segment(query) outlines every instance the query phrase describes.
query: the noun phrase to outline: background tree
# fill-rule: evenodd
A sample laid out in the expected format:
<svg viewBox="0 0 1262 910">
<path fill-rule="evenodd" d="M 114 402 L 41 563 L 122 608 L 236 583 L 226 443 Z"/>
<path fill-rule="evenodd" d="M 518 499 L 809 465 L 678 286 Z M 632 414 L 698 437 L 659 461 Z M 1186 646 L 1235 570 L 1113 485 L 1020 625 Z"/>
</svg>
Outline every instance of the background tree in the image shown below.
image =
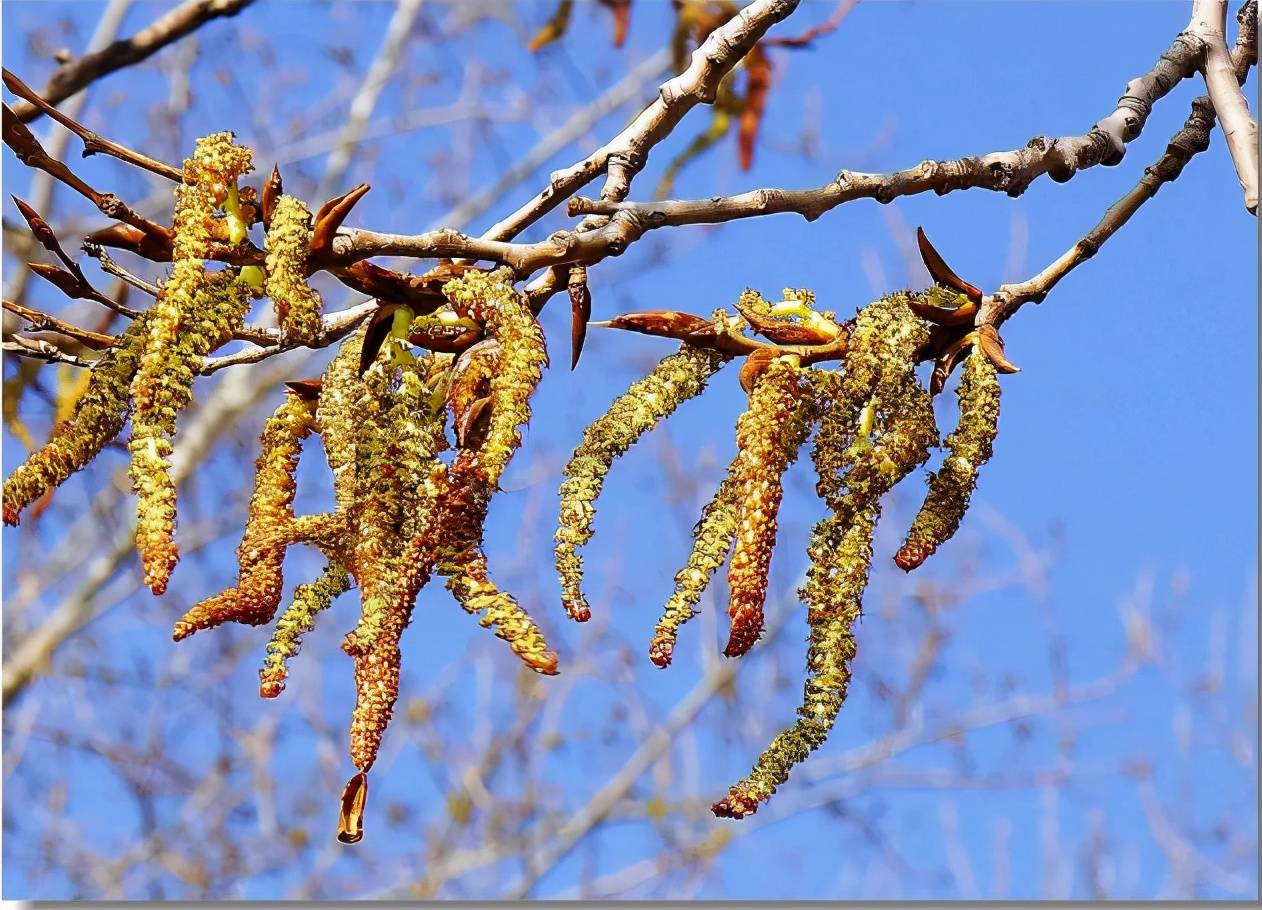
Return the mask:
<svg viewBox="0 0 1262 910">
<path fill-rule="evenodd" d="M 713 895 L 752 896 L 1253 894 L 1256 827 L 1234 810 L 1253 801 L 1256 655 L 1253 605 L 1240 576 L 1253 551 L 1253 371 L 1252 320 L 1252 218 L 1239 213 L 1230 168 L 1251 184 L 1240 143 L 1218 143 L 1180 174 L 1219 107 L 1231 137 L 1248 131 L 1224 82 L 1216 3 L 1196 6 L 1190 23 L 1114 10 L 1085 23 L 1034 7 L 992 34 L 954 27 L 921 7 L 808 5 L 768 32 L 794 3 L 753 3 L 637 121 L 618 132 L 692 43 L 724 18 L 722 8 L 635 6 L 620 58 L 608 46 L 626 26 L 626 6 L 547 9 L 312 6 L 302 22 L 270 5 L 196 3 L 160 10 L 118 2 L 105 6 L 87 55 L 59 63 L 46 12 L 7 4 L 5 65 L 46 90 L 50 97 L 167 48 L 89 89 L 103 100 L 82 112 L 86 126 L 157 159 L 182 161 L 196 138 L 229 127 L 313 209 L 364 175 L 373 183 L 328 255 L 483 256 L 535 275 L 536 301 L 578 282 L 570 263 L 583 262 L 596 315 L 663 306 L 707 314 L 752 287 L 808 286 L 843 319 L 876 294 L 925 283 L 906 224 L 924 224 L 959 271 L 990 289 L 980 321 L 1001 322 L 1100 249 L 1093 264 L 1004 331 L 1025 374 L 1005 383 L 1004 432 L 962 536 L 913 577 L 886 568 L 920 494 L 899 488 L 878 534 L 854 690 L 832 740 L 761 814 L 738 824 L 714 820 L 707 807 L 791 715 L 800 681 L 796 554 L 819 514 L 808 464 L 789 474 L 763 642 L 740 661 L 714 657 L 722 579 L 667 675 L 644 661 L 647 632 L 687 547 L 687 530 L 731 452 L 731 425 L 745 398 L 733 372 L 626 458 L 601 499 L 602 532 L 587 550 L 594 619 L 579 632 L 562 624 L 541 521 L 582 425 L 673 344 L 593 330 L 576 381 L 553 369 L 535 395 L 529 436 L 492 505 L 486 553 L 562 654 L 560 679 L 534 679 L 445 614 L 442 592 L 427 590 L 405 647 L 403 699 L 374 776 L 376 810 L 400 831 L 349 852 L 328 840 L 331 793 L 345 775 L 342 740 L 351 697 L 334 633 L 312 634 L 283 700 L 250 708 L 262 630 L 225 628 L 172 649 L 166 634 L 179 613 L 230 584 L 260 426 L 284 396 L 281 380 L 317 375 L 329 352 L 276 342 L 258 322 L 204 371 L 176 438 L 172 478 L 181 485 L 180 564 L 162 601 L 140 596 L 123 460 L 109 451 L 28 514 L 6 541 L 6 896 Z M 7 259 L 6 301 L 36 332 L 6 323 L 6 349 L 43 359 L 6 358 L 6 474 L 68 412 L 83 387 L 81 361 L 124 324 L 116 289 L 94 270 L 60 266 L 104 300 L 67 301 Z M 58 127 L 42 148 L 128 203 L 134 223 L 169 222 L 170 183 L 104 159 L 74 160 Z M 460 228 L 505 239 L 545 212 L 537 172 L 554 166 L 554 203 L 607 172 L 603 199 L 570 203 L 568 215 L 613 220 L 568 240 L 546 232 L 576 224 L 557 208 L 507 246 L 417 228 Z M 103 223 L 54 181 L 48 166 L 22 198 L 68 246 Z M 1153 102 L 1202 67 L 1214 99 L 1194 104 L 1125 102 L 1081 140 L 1071 130 L 1113 103 L 1098 82 L 1133 78 L 1126 95 Z M 315 279 L 334 327 L 374 311 L 323 275 Z M 893 169 L 928 156 L 986 155 L 1035 132 L 1070 137 L 943 168 Z M 40 221 L 15 208 L 6 217 L 6 254 L 36 257 Z M 1031 58 L 1012 34 L 1035 33 L 1109 69 Z M 846 72 L 882 75 L 883 90 L 835 95 L 838 46 L 856 55 Z M 1123 142 L 1175 135 L 1141 181 Z M 318 471 L 299 470 L 297 512 L 317 512 L 330 497 Z M 860 197 L 892 204 L 848 206 L 816 223 L 743 219 L 788 209 L 812 216 Z M 571 319 L 553 304 L 541 317 L 558 366 Z M 793 883 L 754 874 L 772 850 L 803 870 Z M 760 185 L 825 185 L 808 193 L 707 197 Z M 976 90 L 966 100 L 940 67 L 957 55 Z M 1234 55 L 1240 74 L 1254 57 L 1248 7 Z M 702 202 L 656 206 L 630 179 Z M 927 199 L 908 194 L 967 186 L 1014 191 Z M 166 280 L 138 247 L 132 284 Z M 320 562 L 295 551 L 291 576 L 313 578 Z M 703 242 L 691 222 L 739 221 Z M 70 7 L 64 27 L 89 28 L 93 8 Z M 769 36 L 763 45 L 722 42 L 743 28 Z M 907 280 L 888 282 L 882 262 L 907 261 Z M 1064 549 L 1046 527 L 1056 517 L 1069 522 Z M 84 96 L 61 95 L 62 112 L 76 118 Z M 1012 92 L 1018 70 L 1044 93 Z M 1121 599 L 1120 621 L 1102 619 L 1099 606 Z M 1110 38 L 1124 25 L 1136 37 L 1123 51 Z M 1179 341 L 1179 380 L 1169 368 L 1172 337 Z"/>
</svg>

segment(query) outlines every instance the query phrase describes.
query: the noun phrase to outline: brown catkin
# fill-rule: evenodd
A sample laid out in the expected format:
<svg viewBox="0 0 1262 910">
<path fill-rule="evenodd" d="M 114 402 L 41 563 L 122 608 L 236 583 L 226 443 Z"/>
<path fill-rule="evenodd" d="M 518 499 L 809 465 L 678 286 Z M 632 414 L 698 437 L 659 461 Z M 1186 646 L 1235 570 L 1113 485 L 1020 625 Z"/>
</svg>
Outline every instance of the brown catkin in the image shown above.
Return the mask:
<svg viewBox="0 0 1262 910">
<path fill-rule="evenodd" d="M 295 477 L 303 442 L 313 429 L 315 420 L 315 402 L 290 393 L 264 425 L 260 441 L 260 453 L 255 462 L 255 482 L 242 541 L 238 548 L 239 578 L 236 587 L 196 604 L 176 623 L 173 638 L 180 640 L 202 629 L 211 628 L 230 621 L 253 625 L 269 622 L 274 616 L 283 592 L 282 568 L 286 547 L 292 540 L 294 520 L 293 505 L 296 489 Z"/>
<path fill-rule="evenodd" d="M 728 572 L 730 599 L 728 611 L 732 628 L 724 653 L 729 658 L 745 654 L 761 635 L 770 563 L 776 540 L 783 473 L 795 459 L 809 429 L 806 384 L 800 368 L 786 359 L 777 359 L 760 375 L 749 397 L 749 406 L 737 423 L 736 501 L 737 505 L 735 546 Z"/>
</svg>

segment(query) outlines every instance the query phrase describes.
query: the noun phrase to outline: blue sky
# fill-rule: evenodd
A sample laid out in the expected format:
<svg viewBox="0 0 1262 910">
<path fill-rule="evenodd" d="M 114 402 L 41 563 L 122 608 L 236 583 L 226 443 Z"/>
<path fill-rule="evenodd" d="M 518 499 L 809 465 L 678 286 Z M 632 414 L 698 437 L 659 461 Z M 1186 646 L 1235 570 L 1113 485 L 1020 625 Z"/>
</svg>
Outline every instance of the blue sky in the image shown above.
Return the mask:
<svg viewBox="0 0 1262 910">
<path fill-rule="evenodd" d="M 968 704 L 970 669 L 1045 690 L 1051 675 L 1046 655 L 1047 628 L 1063 636 L 1067 675 L 1092 680 L 1115 665 L 1127 646 L 1117 607 L 1151 578 L 1166 644 L 1175 665 L 1200 666 L 1225 637 L 1230 653 L 1222 689 L 1208 701 L 1246 725 L 1256 712 L 1257 220 L 1246 213 L 1222 135 L 1042 305 L 1028 307 L 1004 329 L 1008 354 L 1023 371 L 1004 378 L 1001 432 L 961 535 L 925 568 L 947 580 L 956 562 L 1000 570 L 1015 559 L 998 528 L 1010 525 L 1037 547 L 1055 549 L 1045 595 L 1011 587 L 978 595 L 952 614 L 951 669 L 924 696 L 927 703 Z M 1110 111 L 1125 82 L 1149 68 L 1185 24 L 1187 3 L 860 3 L 837 32 L 811 50 L 775 53 L 776 77 L 753 170 L 740 172 L 731 138 L 679 175 L 676 197 L 739 193 L 760 186 L 819 186 L 841 169 L 887 172 L 926 160 L 1021 147 L 1033 136 L 1079 134 Z M 590 270 L 597 317 L 638 309 L 677 308 L 706 314 L 749 287 L 807 286 L 843 317 L 883 292 L 927 282 L 923 269 L 909 261 L 901 243 L 919 224 L 961 276 L 987 289 L 1030 276 L 1065 250 L 1134 182 L 1184 121 L 1199 80 L 1186 80 L 1159 104 L 1120 166 L 1091 168 L 1065 185 L 1039 180 L 1019 200 L 978 190 L 897 200 L 887 207 L 861 199 L 808 224 L 795 216 L 658 233 L 622 257 Z M 450 206 L 446 193 L 477 192 L 554 124 L 664 43 L 670 6 L 637 1 L 627 46 L 614 52 L 604 11 L 580 4 L 570 35 L 533 59 L 505 24 L 485 22 L 441 47 L 419 40 L 407 69 L 382 92 L 376 117 L 452 103 L 460 94 L 458 71 L 465 58 L 486 61 L 484 98 L 504 109 L 518 91 L 536 99 L 534 122 L 496 122 L 480 132 L 459 126 L 393 134 L 364 144 L 340 188 L 368 179 L 374 186 L 352 221 L 392 232 L 425 229 Z M 175 161 L 198 135 L 231 127 L 268 164 L 298 112 L 316 110 L 323 129 L 337 127 L 345 106 L 327 102 L 368 65 L 392 6 L 264 1 L 232 23 L 207 31 L 193 72 L 193 107 L 179 137 L 138 113 L 168 89 L 153 63 L 112 76 L 91 90 L 87 125 Z M 577 374 L 563 370 L 567 315 L 559 299 L 543 314 L 556 368 L 546 376 L 535 406 L 539 414 L 493 510 L 488 545 L 493 565 L 526 549 L 546 566 L 558 470 L 584 425 L 671 344 L 593 330 Z M 1148 668 L 1081 723 L 1077 761 L 1086 766 L 1147 758 L 1154 766 L 1153 785 L 1198 826 L 1230 815 L 1256 848 L 1256 754 L 1241 759 L 1209 733 L 1177 748 L 1179 687 Z M 1100 813 L 1137 870 L 1135 897 L 1157 895 L 1168 861 L 1146 826 L 1133 786 L 1094 778 L 1066 790 L 1054 811 L 1032 788 L 956 794 L 960 837 L 984 894 L 997 873 L 991 851 L 997 818 L 1008 819 L 1011 841 L 1011 896 L 1039 896 L 1046 859 L 1038 843 L 1049 814 L 1074 846 Z M 961 897 L 958 880 L 882 879 L 847 856 L 867 848 L 828 812 L 805 813 L 740 839 L 696 892 L 697 897 Z M 660 518 L 664 487 L 652 438 L 618 465 L 602 504 L 588 560 L 590 588 L 599 590 L 601 566 L 643 566 L 620 580 L 610 611 L 616 628 L 645 643 L 687 539 Z M 948 865 L 938 815 L 942 794 L 916 788 L 857 797 L 848 811 L 871 819 L 904 853 Z M 680 412 L 663 432 L 715 482 L 730 454 L 741 394 L 732 376 Z M 871 587 L 856 672 L 861 682 L 818 761 L 867 740 L 881 711 L 861 681 L 883 667 L 882 584 L 904 584 L 883 567 Z M 70 46 L 86 41 L 102 4 L 10 2 L 3 5 L 5 65 L 38 86 L 52 66 L 32 56 L 23 36 L 64 18 L 77 28 Z M 168 640 L 145 593 L 123 600 L 92 627 L 103 640 L 126 635 L 136 660 L 164 663 Z M 813 517 L 807 460 L 792 473 L 775 575 L 782 591 L 805 567 L 801 553 Z M 423 648 L 444 655 L 463 649 L 477 629 L 445 604 L 430 634 L 405 639 L 406 684 L 425 685 Z M 66 767 L 76 797 L 67 811 L 87 830 L 108 829 L 112 786 L 101 769 Z M 1056 747 L 1051 726 L 1014 748 L 1007 734 L 979 734 L 971 760 L 998 768 L 1027 761 L 1045 765 Z M 406 746 L 374 777 L 378 792 L 424 803 L 424 758 Z M 182 594 L 216 590 L 232 580 L 232 534 L 208 548 L 207 559 L 185 566 Z M 702 739 L 705 792 L 720 793 L 755 756 L 714 738 Z M 567 656 L 601 646 L 595 632 L 565 624 L 543 571 L 537 610 Z M 699 664 L 629 677 L 664 713 L 694 682 Z M 655 152 L 631 197 L 649 194 L 661 169 L 709 121 L 698 110 Z M 533 193 L 547 170 L 568 164 L 593 143 L 569 148 L 466 229 L 477 234 Z M 908 481 L 878 538 L 877 560 L 888 563 L 921 481 Z M 633 857 L 654 848 L 641 829 L 611 827 L 599 856 Z M 234 488 L 246 482 L 227 454 L 190 499 L 194 509 L 215 503 L 219 478 Z M 283 871 L 242 883 L 239 897 L 280 897 L 303 870 Z M 76 164 L 85 175 L 138 194 L 146 186 L 106 160 Z M 5 896 L 28 896 L 24 854 L 5 848 Z M 583 875 L 582 855 L 540 882 L 538 897 L 566 891 Z M 769 734 L 791 719 L 801 680 L 794 675 L 766 723 Z M 833 5 L 806 1 L 780 33 L 795 33 L 824 18 Z M 331 704 L 350 705 L 349 666 L 322 674 Z M 617 688 L 597 688 L 568 724 L 611 710 Z M 468 184 L 443 174 L 444 156 L 472 145 Z M 249 666 L 219 692 L 254 710 Z M 594 787 L 601 762 L 563 753 L 553 774 L 590 771 Z M 320 156 L 286 165 L 298 188 L 320 176 Z M 542 486 L 538 533 L 523 545 L 516 532 Z M 295 711 L 276 710 L 301 762 L 303 723 Z M 5 152 L 5 190 L 22 192 L 29 175 Z M 588 795 L 581 772 L 556 798 L 572 807 Z M 172 749 L 204 749 L 215 731 L 189 731 Z M 524 4 L 517 15 L 533 27 L 548 16 L 549 4 Z M 39 532 L 48 547 L 66 520 L 54 508 Z M 266 34 L 277 67 L 263 80 L 256 74 Z M 6 587 L 16 570 L 15 532 L 6 530 Z M 24 696 L 63 705 L 66 694 L 39 685 Z M 138 2 L 123 30 L 131 31 L 158 11 Z M 631 112 L 612 115 L 588 139 L 610 136 Z M 67 763 L 58 749 L 27 751 L 25 759 Z M 169 696 L 134 694 L 140 709 L 159 710 Z M 47 898 L 73 893 L 68 882 L 43 879 Z M 469 897 L 495 894 L 496 880 L 469 883 Z M 339 875 L 351 875 L 350 858 L 330 870 L 330 898 Z M 536 238 L 565 224 L 558 214 L 534 228 Z M 211 636 L 181 646 L 211 656 Z M 800 649 L 795 626 L 773 644 Z M 6 470 L 22 447 L 5 435 Z M 945 428 L 954 396 L 943 396 L 938 417 Z M 436 9 L 421 14 L 431 27 L 449 15 Z M 5 787 L 25 786 L 21 764 Z M 87 494 L 70 483 L 68 507 Z"/>
</svg>

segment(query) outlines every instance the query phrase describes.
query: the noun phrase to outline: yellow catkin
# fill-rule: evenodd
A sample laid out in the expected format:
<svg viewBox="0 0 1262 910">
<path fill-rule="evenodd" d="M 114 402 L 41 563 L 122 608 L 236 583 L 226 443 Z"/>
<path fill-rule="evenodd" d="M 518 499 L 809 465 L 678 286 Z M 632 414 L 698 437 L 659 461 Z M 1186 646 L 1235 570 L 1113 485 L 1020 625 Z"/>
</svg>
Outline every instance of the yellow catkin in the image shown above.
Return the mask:
<svg viewBox="0 0 1262 910">
<path fill-rule="evenodd" d="M 292 540 L 294 520 L 293 505 L 296 492 L 295 475 L 304 441 L 315 425 L 315 403 L 290 393 L 264 425 L 260 441 L 260 453 L 255 462 L 255 481 L 242 541 L 238 549 L 239 575 L 237 586 L 196 604 L 176 623 L 173 636 L 178 641 L 199 630 L 214 627 L 229 621 L 252 625 L 267 623 L 274 616 L 283 592 L 282 568 L 286 547 Z"/>
<path fill-rule="evenodd" d="M 799 593 L 807 607 L 810 633 L 807 660 L 808 676 L 796 724 L 778 735 L 759 757 L 749 775 L 730 789 L 728 795 L 711 808 L 717 816 L 738 818 L 751 814 L 787 780 L 791 770 L 824 742 L 845 700 L 851 676 L 850 664 L 856 652 L 854 629 L 861 613 L 861 598 L 868 579 L 875 512 L 874 508 L 857 512 L 847 525 L 834 516 L 825 519 L 815 527 L 809 552 L 813 562 L 804 587 Z"/>
<path fill-rule="evenodd" d="M 522 441 L 520 428 L 530 421 L 529 401 L 540 380 L 547 357 L 544 335 L 524 297 L 512 287 L 512 270 L 500 269 L 493 272 L 472 271 L 443 285 L 443 292 L 458 311 L 484 324 L 488 335 L 499 342 L 501 370 L 492 377 L 490 385 L 490 421 L 482 451 L 482 468 L 494 488 L 511 457 Z"/>
<path fill-rule="evenodd" d="M 16 524 L 23 509 L 50 489 L 55 488 L 94 459 L 101 450 L 119 435 L 131 410 L 129 388 L 138 366 L 147 332 L 148 315 L 142 314 L 113 343 L 92 368 L 87 387 L 76 403 L 71 417 L 54 428 L 47 443 L 29 456 L 5 481 L 3 496 L 4 521 L 8 524 Z"/>
<path fill-rule="evenodd" d="M 249 305 L 249 290 L 228 272 L 204 273 L 193 261 L 178 263 L 154 308 L 168 304 L 181 312 L 181 317 L 169 323 L 155 315 L 155 322 L 167 325 L 167 332 L 155 340 L 155 331 L 151 326 L 147 346 L 130 388 L 136 406 L 132 415 L 131 478 L 138 500 L 137 548 L 141 556 L 146 584 L 157 594 L 163 593 L 178 556 L 173 540 L 175 521 L 175 488 L 168 469 L 177 414 L 191 401 L 195 369 L 203 356 L 228 339 L 242 324 Z"/>
<path fill-rule="evenodd" d="M 316 581 L 298 586 L 295 590 L 292 602 L 285 610 L 278 621 L 272 638 L 267 647 L 263 666 L 259 673 L 260 681 L 260 695 L 265 698 L 277 697 L 284 688 L 288 673 L 287 661 L 299 653 L 303 636 L 314 628 L 316 616 L 331 605 L 333 601 L 350 587 L 350 576 L 341 565 L 329 564 Z"/>
<path fill-rule="evenodd" d="M 895 563 L 908 572 L 917 567 L 958 529 L 976 485 L 980 468 L 993 455 L 993 443 L 997 434 L 1000 404 L 1000 387 L 995 367 L 983 353 L 975 349 L 966 359 L 957 393 L 960 410 L 959 426 L 946 439 L 947 456 L 938 472 L 932 476 L 927 496 L 911 527 L 906 542 L 895 557 Z"/>
<path fill-rule="evenodd" d="M 311 213 L 303 202 L 291 196 L 283 195 L 276 201 L 266 239 L 266 270 L 265 293 L 272 299 L 280 327 L 287 340 L 300 345 L 314 341 L 321 332 L 322 301 L 319 294 L 307 283 L 305 262 L 312 235 Z"/>
<path fill-rule="evenodd" d="M 649 658 L 656 666 L 664 668 L 670 664 L 680 627 L 696 615 L 695 607 L 705 590 L 713 573 L 723 564 L 731 548 L 737 529 L 737 495 L 739 484 L 735 475 L 739 460 L 734 460 L 714 496 L 704 509 L 701 518 L 693 530 L 693 546 L 686 564 L 675 576 L 675 590 L 666 604 L 654 631 L 649 650 Z"/>
<path fill-rule="evenodd" d="M 781 477 L 796 457 L 809 429 L 806 383 L 799 367 L 785 359 L 777 359 L 759 376 L 750 395 L 748 408 L 740 417 L 736 430 L 738 450 L 736 473 L 737 532 L 729 572 L 731 632 L 724 653 L 731 658 L 746 653 L 761 635 L 771 556 L 775 546 L 782 490 Z"/>
<path fill-rule="evenodd" d="M 432 540 L 425 529 L 433 529 L 438 497 L 445 487 L 445 470 L 435 456 L 443 445 L 444 409 L 434 385 L 446 382 L 444 369 L 430 370 L 433 360 L 413 361 L 401 338 L 392 335 L 361 379 L 356 366 L 363 333 L 342 350 L 324 378 L 317 415 L 335 475 L 335 493 L 348 525 L 348 566 L 361 593 L 361 620 L 343 643 L 343 650 L 354 658 L 357 696 L 350 731 L 350 754 L 358 769 L 366 772 L 375 759 L 397 698 L 401 656 L 398 639 L 410 621 L 416 593 L 428 578 L 432 551 L 413 552 L 418 540 Z"/>
<path fill-rule="evenodd" d="M 479 615 L 479 622 L 483 627 L 492 629 L 531 670 L 546 675 L 555 675 L 557 671 L 557 656 L 531 617 L 511 595 L 498 589 L 488 576 L 485 556 L 480 552 L 463 564 L 459 572 L 449 580 L 447 586 L 463 609 L 473 615 Z"/>
<path fill-rule="evenodd" d="M 236 180 L 251 168 L 251 152 L 234 144 L 232 133 L 216 133 L 198 140 L 193 156 L 184 162 L 184 183 L 177 187 L 173 225 L 173 269 L 148 315 L 146 340 L 130 389 L 133 402 L 130 475 L 138 498 L 136 542 L 143 566 L 145 583 L 157 594 L 163 593 L 179 554 L 174 542 L 176 491 L 168 469 L 177 414 L 190 402 L 192 382 L 201 358 L 230 338 L 243 323 L 251 292 L 232 270 L 207 273 L 202 259 L 208 255 L 212 239 L 221 231 L 213 215 L 236 189 Z"/>
<path fill-rule="evenodd" d="M 884 494 L 926 458 L 937 437 L 930 398 L 912 371 L 915 350 L 927 339 L 927 332 L 899 298 L 887 298 L 868 306 L 856 320 L 843 373 L 815 370 L 810 378 L 815 408 L 821 416 L 813 456 L 819 476 L 819 491 L 834 513 L 815 527 L 808 552 L 811 562 L 806 584 L 799 593 L 807 607 L 810 633 L 807 661 L 808 677 L 798 721 L 772 741 L 746 777 L 712 808 L 716 815 L 739 818 L 752 813 L 788 779 L 789 772 L 825 741 L 846 698 L 855 650 L 855 629 L 870 568 L 873 532 Z"/>
<path fill-rule="evenodd" d="M 726 356 L 684 345 L 680 351 L 665 358 L 646 376 L 636 382 L 585 430 L 583 438 L 563 471 L 565 479 L 560 488 L 561 507 L 556 539 L 555 560 L 561 583 L 563 604 L 570 617 L 583 621 L 590 617 L 590 607 L 582 591 L 582 557 L 577 551 L 591 539 L 597 499 L 613 462 L 683 402 L 702 393 L 710 377 L 729 360 Z"/>
</svg>

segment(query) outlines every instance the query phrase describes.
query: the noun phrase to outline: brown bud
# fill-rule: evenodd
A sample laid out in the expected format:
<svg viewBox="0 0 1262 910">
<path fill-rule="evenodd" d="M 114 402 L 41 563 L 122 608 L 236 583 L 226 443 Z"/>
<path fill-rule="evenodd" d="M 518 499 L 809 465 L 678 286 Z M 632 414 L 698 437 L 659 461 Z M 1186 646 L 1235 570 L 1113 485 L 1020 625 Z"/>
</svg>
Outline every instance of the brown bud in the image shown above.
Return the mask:
<svg viewBox="0 0 1262 910">
<path fill-rule="evenodd" d="M 980 328 L 978 334 L 978 345 L 982 352 L 1000 373 L 1010 374 L 1019 372 L 1020 368 L 1011 363 L 1004 354 L 1004 342 L 993 325 L 986 324 Z"/>
<path fill-rule="evenodd" d="M 683 339 L 691 333 L 711 328 L 710 321 L 694 315 L 678 311 L 662 310 L 639 313 L 624 314 L 606 322 L 592 323 L 599 326 L 627 330 L 655 336 Z"/>
<path fill-rule="evenodd" d="M 918 316 L 938 325 L 953 327 L 972 325 L 979 308 L 977 303 L 971 301 L 953 309 L 931 305 L 910 297 L 907 302 L 907 306 Z"/>
<path fill-rule="evenodd" d="M 51 264 L 30 262 L 26 264 L 33 272 L 51 283 L 69 297 L 74 298 L 86 298 L 90 296 L 90 290 L 80 278 L 61 268 Z"/>
<path fill-rule="evenodd" d="M 305 379 L 301 380 L 287 381 L 284 383 L 290 393 L 295 395 L 302 400 L 313 401 L 318 399 L 322 386 L 322 381 L 319 379 Z"/>
<path fill-rule="evenodd" d="M 587 271 L 581 265 L 570 268 L 568 284 L 568 292 L 571 302 L 571 369 L 576 368 L 581 354 L 591 313 L 592 300 L 587 281 Z"/>
<path fill-rule="evenodd" d="M 328 252 L 334 236 L 353 207 L 370 189 L 369 184 L 360 184 L 351 190 L 326 202 L 316 214 L 310 248 L 312 255 Z"/>
<path fill-rule="evenodd" d="M 756 380 L 770 365 L 778 353 L 774 348 L 758 348 L 749 354 L 739 373 L 739 380 L 742 387 L 747 393 L 752 392 Z"/>
<path fill-rule="evenodd" d="M 277 165 L 274 165 L 272 172 L 263 186 L 261 197 L 261 212 L 263 221 L 266 226 L 270 227 L 271 217 L 276 203 L 283 191 L 283 182 Z"/>
<path fill-rule="evenodd" d="M 942 257 L 929 241 L 922 228 L 917 227 L 917 243 L 924 263 L 934 281 L 939 284 L 962 293 L 975 303 L 980 303 L 983 293 L 979 288 L 963 280 L 947 265 Z"/>
</svg>

